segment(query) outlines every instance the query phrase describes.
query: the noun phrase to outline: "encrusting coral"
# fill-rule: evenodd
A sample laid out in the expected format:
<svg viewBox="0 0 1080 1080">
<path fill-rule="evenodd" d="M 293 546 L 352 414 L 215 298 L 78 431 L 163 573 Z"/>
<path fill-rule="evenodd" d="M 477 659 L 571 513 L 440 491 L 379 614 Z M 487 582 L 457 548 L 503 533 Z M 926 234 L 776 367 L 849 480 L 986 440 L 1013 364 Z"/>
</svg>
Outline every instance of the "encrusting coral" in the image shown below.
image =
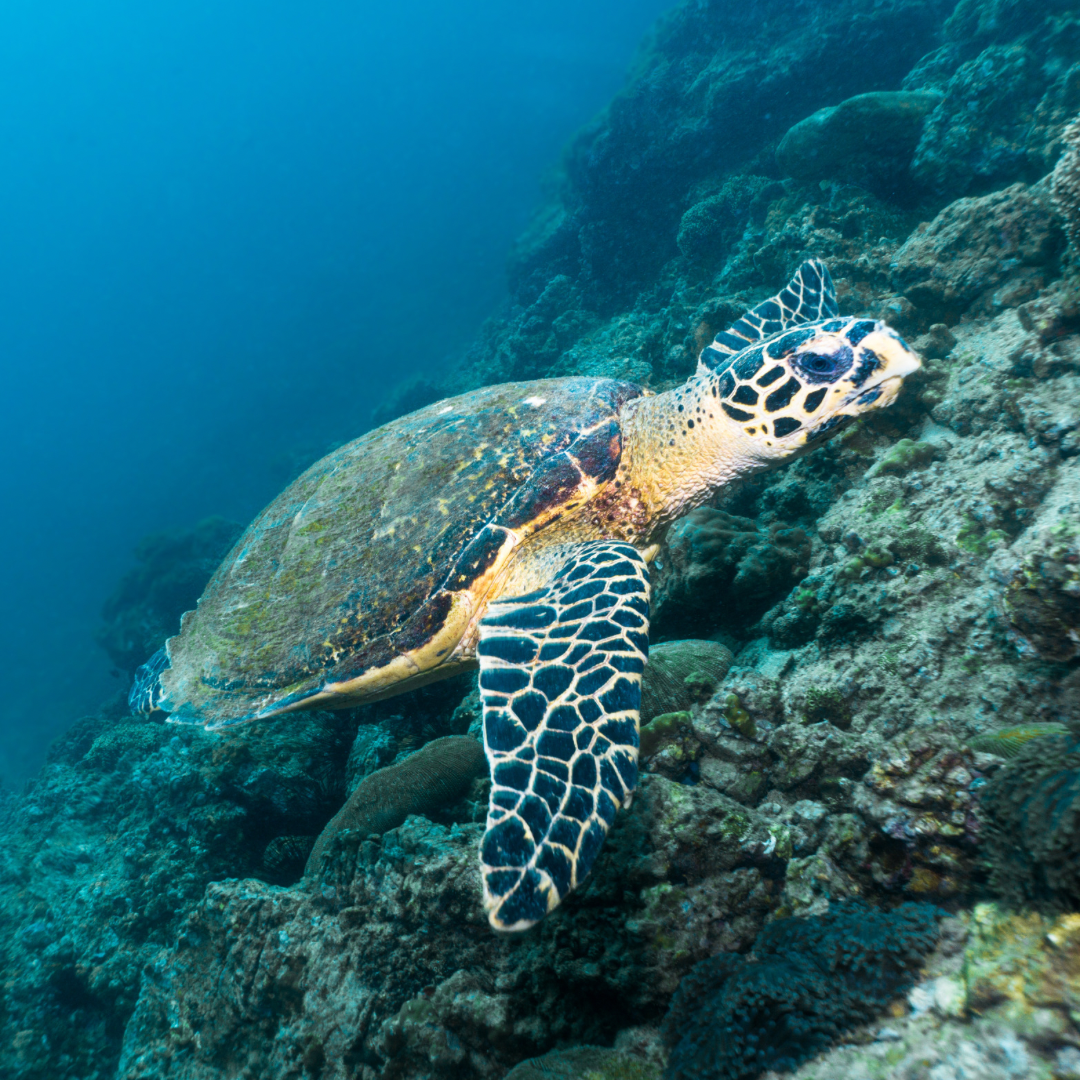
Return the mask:
<svg viewBox="0 0 1080 1080">
<path fill-rule="evenodd" d="M 369 774 L 358 785 L 342 808 L 329 822 L 312 847 L 305 873 L 310 875 L 318 872 L 322 859 L 334 838 L 345 830 L 351 830 L 362 840 L 373 834 L 380 835 L 402 824 L 409 815 L 429 813 L 462 797 L 473 781 L 486 774 L 487 764 L 483 749 L 476 740 L 468 736 L 447 736 L 430 742 L 402 761 Z"/>
<path fill-rule="evenodd" d="M 938 910 L 930 906 L 906 903 L 890 912 L 876 911 L 855 900 L 835 905 L 825 916 L 781 919 L 768 925 L 759 935 L 749 956 L 722 952 L 698 964 L 682 981 L 664 1022 L 663 1035 L 672 1048 L 665 1080 L 747 1080 L 770 1068 L 782 1072 L 826 1048 L 846 1028 L 870 1018 L 915 979 L 920 962 L 936 943 Z"/>
<path fill-rule="evenodd" d="M 1067 733 L 1067 728 L 1059 723 L 1037 723 L 987 731 L 969 740 L 969 747 L 976 752 L 993 754 L 1008 759 L 1015 758 L 1030 740 L 1046 736 Z"/>
<path fill-rule="evenodd" d="M 614 1049 L 588 1046 L 580 1046 L 569 1049 L 553 1051 L 542 1057 L 521 1062 L 506 1075 L 505 1080 L 659 1080 L 660 1068 Z"/>
</svg>

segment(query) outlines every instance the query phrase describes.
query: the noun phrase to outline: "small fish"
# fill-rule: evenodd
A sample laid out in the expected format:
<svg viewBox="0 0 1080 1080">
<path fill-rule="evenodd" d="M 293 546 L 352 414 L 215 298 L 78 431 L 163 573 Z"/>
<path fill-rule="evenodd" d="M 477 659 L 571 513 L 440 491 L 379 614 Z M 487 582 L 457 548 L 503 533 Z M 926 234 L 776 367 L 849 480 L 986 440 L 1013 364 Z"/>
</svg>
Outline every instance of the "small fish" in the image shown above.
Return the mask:
<svg viewBox="0 0 1080 1080">
<path fill-rule="evenodd" d="M 1027 724 L 985 732 L 969 740 L 968 745 L 976 752 L 988 753 L 1009 759 L 1015 757 L 1030 739 L 1065 733 L 1069 730 L 1062 724 L 1052 722 Z"/>
</svg>

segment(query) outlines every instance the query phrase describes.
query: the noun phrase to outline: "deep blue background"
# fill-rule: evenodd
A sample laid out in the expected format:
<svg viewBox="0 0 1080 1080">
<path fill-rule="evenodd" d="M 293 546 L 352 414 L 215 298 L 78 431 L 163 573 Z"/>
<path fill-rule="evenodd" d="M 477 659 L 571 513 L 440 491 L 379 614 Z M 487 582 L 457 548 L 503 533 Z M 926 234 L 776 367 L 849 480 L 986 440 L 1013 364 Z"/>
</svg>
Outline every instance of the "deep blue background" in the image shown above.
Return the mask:
<svg viewBox="0 0 1080 1080">
<path fill-rule="evenodd" d="M 638 41 L 670 0 L 434 0 L 279 2 L 7 0 L 0 10 L 0 361 L 2 375 L 0 579 L 4 617 L 0 632 L 0 778 L 12 781 L 37 766 L 46 740 L 120 685 L 90 636 L 101 608 L 142 534 L 219 513 L 245 522 L 276 492 L 283 454 L 358 435 L 388 385 L 460 348 L 501 301 L 506 248 L 538 199 L 539 181 L 567 138 L 619 88 Z"/>
</svg>

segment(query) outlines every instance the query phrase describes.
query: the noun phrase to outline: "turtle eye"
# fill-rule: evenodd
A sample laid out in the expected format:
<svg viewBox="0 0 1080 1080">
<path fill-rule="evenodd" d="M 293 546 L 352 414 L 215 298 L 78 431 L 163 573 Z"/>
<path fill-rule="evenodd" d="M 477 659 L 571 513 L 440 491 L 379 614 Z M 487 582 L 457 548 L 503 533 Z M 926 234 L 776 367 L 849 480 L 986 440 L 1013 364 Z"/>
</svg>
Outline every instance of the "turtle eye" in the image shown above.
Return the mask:
<svg viewBox="0 0 1080 1080">
<path fill-rule="evenodd" d="M 845 345 L 840 345 L 833 351 L 811 351 L 796 354 L 793 363 L 798 372 L 812 383 L 832 382 L 851 368 L 854 357 L 851 349 Z"/>
</svg>

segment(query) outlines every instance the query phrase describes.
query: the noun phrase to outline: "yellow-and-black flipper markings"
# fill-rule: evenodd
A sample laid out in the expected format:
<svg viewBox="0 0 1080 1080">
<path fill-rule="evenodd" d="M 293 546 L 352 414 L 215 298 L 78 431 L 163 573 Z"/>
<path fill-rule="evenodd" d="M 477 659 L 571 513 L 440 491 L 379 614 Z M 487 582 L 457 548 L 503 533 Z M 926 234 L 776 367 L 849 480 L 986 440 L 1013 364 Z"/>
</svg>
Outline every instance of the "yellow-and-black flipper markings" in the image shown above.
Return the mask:
<svg viewBox="0 0 1080 1080">
<path fill-rule="evenodd" d="M 540 920 L 587 876 L 619 807 L 627 805 L 636 786 L 641 676 L 648 657 L 649 572 L 641 554 L 627 543 L 596 540 L 568 549 L 567 559 L 548 587 L 524 596 L 492 603 L 481 623 L 478 649 L 485 743 L 492 781 L 486 832 L 480 849 L 485 903 L 492 926 L 500 930 L 521 930 Z"/>
<path fill-rule="evenodd" d="M 817 322 L 837 316 L 839 311 L 833 282 L 825 264 L 816 258 L 804 262 L 782 290 L 744 314 L 730 327 L 716 335 L 715 340 L 700 353 L 698 364 L 698 372 L 724 370 L 731 357 L 751 345 L 789 328 Z"/>
</svg>

